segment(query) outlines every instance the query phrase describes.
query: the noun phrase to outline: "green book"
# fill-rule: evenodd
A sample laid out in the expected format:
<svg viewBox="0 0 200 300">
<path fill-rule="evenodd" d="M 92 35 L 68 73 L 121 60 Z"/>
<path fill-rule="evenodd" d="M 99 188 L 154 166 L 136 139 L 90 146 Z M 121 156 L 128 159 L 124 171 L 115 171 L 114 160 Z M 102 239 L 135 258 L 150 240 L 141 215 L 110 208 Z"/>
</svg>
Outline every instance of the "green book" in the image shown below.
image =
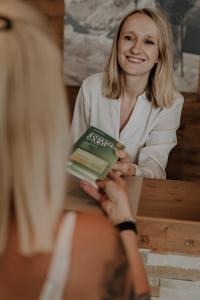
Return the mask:
<svg viewBox="0 0 200 300">
<path fill-rule="evenodd" d="M 91 126 L 85 132 L 73 146 L 69 161 L 68 160 L 67 169 L 69 173 L 83 180 L 85 180 L 96 186 L 95 179 L 105 179 L 109 171 L 114 164 L 119 158 L 115 155 L 115 149 L 123 150 L 124 146 L 115 139 L 109 135 L 95 127 Z"/>
</svg>

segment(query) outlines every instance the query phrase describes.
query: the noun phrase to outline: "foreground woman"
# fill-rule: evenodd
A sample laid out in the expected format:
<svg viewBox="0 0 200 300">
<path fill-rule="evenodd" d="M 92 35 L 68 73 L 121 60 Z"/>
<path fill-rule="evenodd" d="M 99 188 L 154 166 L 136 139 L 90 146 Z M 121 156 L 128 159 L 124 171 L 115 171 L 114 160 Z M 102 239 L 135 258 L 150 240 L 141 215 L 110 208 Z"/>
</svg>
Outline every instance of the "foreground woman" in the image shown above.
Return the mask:
<svg viewBox="0 0 200 300">
<path fill-rule="evenodd" d="M 68 150 L 69 138 L 67 121 L 68 117 L 63 79 L 61 55 L 49 36 L 46 22 L 38 13 L 23 2 L 15 0 L 1 0 L 0 5 L 0 152 L 0 296 L 2 300 L 56 300 L 67 299 L 72 300 L 129 299 L 131 289 L 129 267 L 124 248 L 116 230 L 106 217 L 93 214 L 77 214 L 73 212 L 62 213 L 62 209 L 64 201 L 66 180 L 65 171 L 66 154 Z M 142 294 L 148 292 L 148 285 L 144 271 L 139 283 L 135 280 L 134 288 L 137 294 Z M 139 260 L 139 268 L 136 263 L 135 270 L 143 270 L 143 265 Z M 126 188 L 118 186 L 121 192 L 126 194 Z M 133 245 L 133 251 L 137 252 L 137 245 L 136 240 Z"/>
</svg>

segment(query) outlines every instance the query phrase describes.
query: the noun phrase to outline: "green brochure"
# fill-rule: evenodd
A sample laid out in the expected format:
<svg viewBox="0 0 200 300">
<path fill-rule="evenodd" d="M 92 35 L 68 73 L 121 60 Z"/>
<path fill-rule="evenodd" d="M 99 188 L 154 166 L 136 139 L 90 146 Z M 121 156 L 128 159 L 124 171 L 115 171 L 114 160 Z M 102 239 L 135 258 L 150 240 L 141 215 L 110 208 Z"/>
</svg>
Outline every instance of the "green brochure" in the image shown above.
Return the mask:
<svg viewBox="0 0 200 300">
<path fill-rule="evenodd" d="M 107 174 L 118 158 L 115 154 L 115 149 L 123 150 L 124 146 L 112 137 L 104 132 L 92 126 L 91 125 L 73 146 L 70 158 L 67 165 L 67 169 L 69 173 L 83 180 L 85 180 L 96 186 L 95 182 L 97 178 L 98 179 L 106 179 Z"/>
</svg>

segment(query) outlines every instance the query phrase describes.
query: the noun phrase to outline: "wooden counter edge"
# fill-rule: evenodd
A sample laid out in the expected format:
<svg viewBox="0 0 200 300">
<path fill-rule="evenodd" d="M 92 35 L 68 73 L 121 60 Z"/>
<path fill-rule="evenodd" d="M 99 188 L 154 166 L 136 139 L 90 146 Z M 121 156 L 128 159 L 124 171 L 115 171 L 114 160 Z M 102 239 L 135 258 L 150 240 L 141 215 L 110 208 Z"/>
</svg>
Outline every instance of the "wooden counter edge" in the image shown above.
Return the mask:
<svg viewBox="0 0 200 300">
<path fill-rule="evenodd" d="M 199 255 L 200 251 L 200 222 L 174 220 L 168 219 L 155 218 L 151 218 L 143 216 L 137 216 L 137 222 L 139 234 L 138 238 L 139 246 L 140 248 L 144 248 L 152 250 L 156 252 L 169 252 L 185 254 L 192 255 Z"/>
</svg>

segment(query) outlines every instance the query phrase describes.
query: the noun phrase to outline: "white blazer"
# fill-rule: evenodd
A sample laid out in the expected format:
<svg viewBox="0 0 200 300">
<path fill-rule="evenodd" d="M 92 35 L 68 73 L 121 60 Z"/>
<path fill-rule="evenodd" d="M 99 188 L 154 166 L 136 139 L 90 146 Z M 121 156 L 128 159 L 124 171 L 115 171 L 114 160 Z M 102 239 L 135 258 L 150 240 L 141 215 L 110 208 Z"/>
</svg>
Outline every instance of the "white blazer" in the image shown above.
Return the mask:
<svg viewBox="0 0 200 300">
<path fill-rule="evenodd" d="M 120 132 L 120 99 L 109 99 L 103 96 L 101 91 L 102 81 L 102 72 L 91 76 L 84 80 L 78 94 L 75 106 L 71 129 L 72 138 L 74 143 L 78 139 L 89 126 L 94 126 L 110 135 L 125 145 L 125 149 L 129 154 L 136 167 L 136 176 L 141 176 L 151 178 L 166 178 L 165 168 L 166 168 L 169 153 L 177 143 L 176 132 L 180 124 L 180 119 L 183 102 L 183 98 L 181 94 L 170 108 L 157 108 L 153 106 L 151 102 L 146 99 L 145 93 L 139 96 L 133 111 L 125 127 Z"/>
</svg>

